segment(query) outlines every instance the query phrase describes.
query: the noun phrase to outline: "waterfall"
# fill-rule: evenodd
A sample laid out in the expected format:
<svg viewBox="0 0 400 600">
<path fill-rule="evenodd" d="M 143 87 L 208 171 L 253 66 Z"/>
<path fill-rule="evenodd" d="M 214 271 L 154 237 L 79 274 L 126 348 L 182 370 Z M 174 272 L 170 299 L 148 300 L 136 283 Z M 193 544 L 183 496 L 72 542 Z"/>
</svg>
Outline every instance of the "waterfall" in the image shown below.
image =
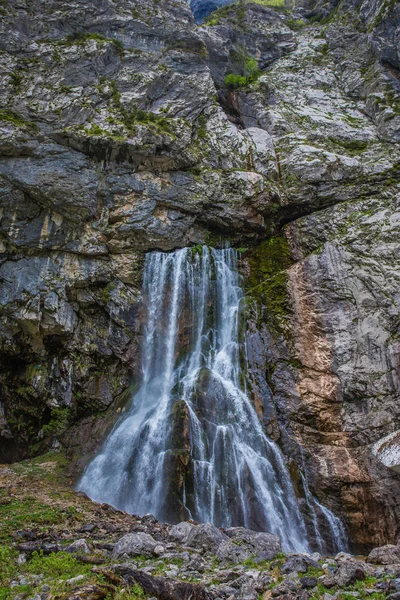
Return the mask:
<svg viewBox="0 0 400 600">
<path fill-rule="evenodd" d="M 95 500 L 109 503 L 130 513 L 152 513 L 161 520 L 172 521 L 190 518 L 224 527 L 241 525 L 252 529 L 276 533 L 281 537 L 284 549 L 290 551 L 309 551 L 306 529 L 283 456 L 275 443 L 266 436 L 259 418 L 246 392 L 241 365 L 241 347 L 239 342 L 240 308 L 243 295 L 237 269 L 237 255 L 233 249 L 214 250 L 204 246 L 200 251 L 186 248 L 170 253 L 153 252 L 147 255 L 144 270 L 143 295 L 146 311 L 142 353 L 141 383 L 129 409 L 115 426 L 97 457 L 89 464 L 78 486 Z"/>
<path fill-rule="evenodd" d="M 349 547 L 347 537 L 343 524 L 339 518 L 335 516 L 333 512 L 319 502 L 311 493 L 307 479 L 303 473 L 301 473 L 302 482 L 307 506 L 310 514 L 313 532 L 318 551 L 324 555 L 328 554 L 328 549 L 326 541 L 321 535 L 320 526 L 316 509 L 317 506 L 326 523 L 329 534 L 331 546 L 335 552 L 343 551 L 348 553 Z M 303 463 L 304 466 L 304 458 Z"/>
</svg>

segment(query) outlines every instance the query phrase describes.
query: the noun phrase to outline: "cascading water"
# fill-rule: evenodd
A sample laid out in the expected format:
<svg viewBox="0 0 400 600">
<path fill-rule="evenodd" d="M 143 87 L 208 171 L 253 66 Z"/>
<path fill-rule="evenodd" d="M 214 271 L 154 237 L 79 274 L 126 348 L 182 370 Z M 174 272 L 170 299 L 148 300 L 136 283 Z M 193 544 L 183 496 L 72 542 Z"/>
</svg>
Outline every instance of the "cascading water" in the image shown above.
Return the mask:
<svg viewBox="0 0 400 600">
<path fill-rule="evenodd" d="M 145 262 L 143 292 L 147 313 L 142 352 L 142 383 L 127 414 L 116 424 L 99 455 L 90 463 L 78 486 L 95 500 L 109 503 L 128 512 L 143 514 L 150 512 L 163 521 L 189 518 L 226 527 L 238 525 L 279 534 L 286 550 L 309 550 L 306 530 L 283 457 L 275 443 L 267 438 L 241 381 L 239 333 L 240 306 L 243 295 L 238 276 L 235 251 L 231 249 L 216 250 L 203 247 L 200 253 L 193 249 L 183 249 L 169 254 L 157 252 L 148 255 Z"/>
</svg>

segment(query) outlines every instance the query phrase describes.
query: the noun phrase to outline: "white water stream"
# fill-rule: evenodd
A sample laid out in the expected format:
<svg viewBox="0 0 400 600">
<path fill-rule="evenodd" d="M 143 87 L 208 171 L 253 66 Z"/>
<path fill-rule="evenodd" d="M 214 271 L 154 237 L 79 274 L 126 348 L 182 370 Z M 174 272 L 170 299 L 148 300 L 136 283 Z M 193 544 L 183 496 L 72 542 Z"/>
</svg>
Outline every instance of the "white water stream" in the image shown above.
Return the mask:
<svg viewBox="0 0 400 600">
<path fill-rule="evenodd" d="M 283 456 L 275 443 L 266 437 L 259 419 L 241 381 L 239 333 L 240 306 L 243 295 L 238 276 L 235 251 L 231 249 L 215 250 L 203 247 L 201 251 L 182 249 L 170 254 L 157 252 L 147 255 L 144 273 L 143 292 L 147 311 L 142 352 L 142 375 L 141 384 L 128 411 L 115 426 L 97 457 L 89 464 L 78 486 L 95 500 L 108 503 L 126 511 L 143 515 L 150 512 L 163 521 L 185 517 L 226 527 L 238 525 L 279 534 L 286 550 L 309 551 L 306 529 Z M 321 537 L 315 522 L 317 536 Z"/>
</svg>

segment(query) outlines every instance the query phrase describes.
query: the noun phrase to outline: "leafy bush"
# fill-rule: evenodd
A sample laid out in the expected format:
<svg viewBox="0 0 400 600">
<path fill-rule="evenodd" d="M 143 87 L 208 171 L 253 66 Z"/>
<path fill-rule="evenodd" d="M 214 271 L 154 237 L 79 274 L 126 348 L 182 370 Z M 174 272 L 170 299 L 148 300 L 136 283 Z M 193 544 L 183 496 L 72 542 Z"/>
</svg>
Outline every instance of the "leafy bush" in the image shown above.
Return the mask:
<svg viewBox="0 0 400 600">
<path fill-rule="evenodd" d="M 248 81 L 245 76 L 237 75 L 230 73 L 232 74 L 228 74 L 225 78 L 225 85 L 229 88 L 233 89 L 237 89 L 242 87 L 246 87 L 247 83 L 248 85 Z"/>
<path fill-rule="evenodd" d="M 239 72 L 238 74 L 230 73 L 225 78 L 225 85 L 229 88 L 236 89 L 245 87 L 257 80 L 257 79 L 262 73 L 258 66 L 258 63 L 256 59 L 248 55 L 244 49 L 242 49 L 234 53 L 233 58 L 233 62 L 236 68 Z"/>
</svg>

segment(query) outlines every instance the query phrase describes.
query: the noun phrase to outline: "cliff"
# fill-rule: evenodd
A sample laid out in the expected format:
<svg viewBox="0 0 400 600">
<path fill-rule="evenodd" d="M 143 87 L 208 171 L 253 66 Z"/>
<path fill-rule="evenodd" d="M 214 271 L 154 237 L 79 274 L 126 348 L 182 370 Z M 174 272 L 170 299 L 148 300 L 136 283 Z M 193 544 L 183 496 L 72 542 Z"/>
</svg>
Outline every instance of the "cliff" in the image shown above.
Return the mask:
<svg viewBox="0 0 400 600">
<path fill-rule="evenodd" d="M 141 324 L 141 276 L 144 251 L 202 244 L 221 245 L 226 240 L 242 250 L 242 267 L 248 298 L 247 346 L 253 399 L 269 435 L 278 442 L 290 461 L 300 497 L 305 495 L 300 469 L 314 495 L 344 520 L 355 550 L 398 540 L 400 476 L 378 460 L 373 444 L 400 429 L 399 390 L 399 224 L 400 183 L 399 5 L 393 2 L 303 2 L 289 15 L 258 4 L 240 4 L 218 9 L 202 26 L 195 25 L 188 3 L 178 0 L 70 2 L 8 0 L 1 5 L 1 76 L 0 367 L 1 401 L 0 410 L 1 460 L 10 462 L 62 444 L 78 473 L 128 401 L 137 380 Z"/>
</svg>

